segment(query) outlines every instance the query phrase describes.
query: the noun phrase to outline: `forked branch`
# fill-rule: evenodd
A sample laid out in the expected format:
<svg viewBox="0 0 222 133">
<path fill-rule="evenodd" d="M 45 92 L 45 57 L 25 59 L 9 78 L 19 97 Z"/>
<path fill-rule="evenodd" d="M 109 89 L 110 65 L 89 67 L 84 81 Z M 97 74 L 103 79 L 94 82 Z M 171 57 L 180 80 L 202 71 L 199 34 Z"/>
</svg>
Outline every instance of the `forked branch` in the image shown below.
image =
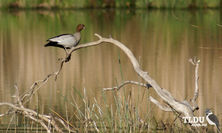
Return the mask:
<svg viewBox="0 0 222 133">
<path fill-rule="evenodd" d="M 50 74 L 46 76 L 43 80 L 35 81 L 31 87 L 29 88 L 27 92 L 20 96 L 19 96 L 18 92 L 16 95 L 17 99 L 17 103 L 16 104 L 6 103 L 0 103 L 0 107 L 1 106 L 5 105 L 10 107 L 15 111 L 11 111 L 13 112 L 18 111 L 27 116 L 31 119 L 39 123 L 49 132 L 52 131 L 46 125 L 43 121 L 47 122 L 53 125 L 54 124 L 53 128 L 54 127 L 57 131 L 57 132 L 61 132 L 63 131 L 59 128 L 55 122 L 54 118 L 49 117 L 51 116 L 43 115 L 39 114 L 32 110 L 25 108 L 24 105 L 25 103 L 29 102 L 33 95 L 43 86 L 47 83 L 50 78 L 54 76 L 56 80 L 61 71 L 65 63 L 70 61 L 71 55 L 73 52 L 79 49 L 98 45 L 103 43 L 107 43 L 112 44 L 120 48 L 127 56 L 132 64 L 135 71 L 146 83 L 147 84 L 140 83 L 133 81 L 127 81 L 123 83 L 119 86 L 112 88 L 107 88 L 104 90 L 112 90 L 119 89 L 125 85 L 131 83 L 129 84 L 134 84 L 142 86 L 147 87 L 147 88 L 152 87 L 158 95 L 168 106 L 164 106 L 159 103 L 158 101 L 151 97 L 150 96 L 150 100 L 163 110 L 167 111 L 171 111 L 174 110 L 182 114 L 187 117 L 192 117 L 193 115 L 193 111 L 189 103 L 186 103 L 182 101 L 177 100 L 172 96 L 170 92 L 165 89 L 160 87 L 156 82 L 156 81 L 149 76 L 148 73 L 142 70 L 137 60 L 133 54 L 130 49 L 120 42 L 110 37 L 111 38 L 104 38 L 97 34 L 94 35 L 98 37 L 98 39 L 99 40 L 79 45 L 80 46 L 74 47 L 67 53 L 66 57 L 61 60 L 60 65 L 57 71 Z M 196 84 L 195 87 L 195 92 L 194 97 L 191 102 L 195 102 L 198 96 L 198 84 Z M 196 66 L 197 71 L 198 69 L 199 61 L 197 61 Z M 59 120 L 60 123 L 63 123 L 62 120 Z M 194 79 L 198 80 L 198 76 Z"/>
<path fill-rule="evenodd" d="M 96 41 L 91 42 L 79 45 L 80 46 L 74 47 L 68 52 L 67 57 L 62 60 L 60 67 L 58 71 L 52 74 L 57 76 L 60 72 L 62 69 L 64 63 L 69 61 L 69 59 L 67 58 L 71 57 L 72 52 L 73 52 L 79 49 L 89 47 L 98 45 L 103 43 L 107 43 L 112 44 L 120 48 L 127 56 L 132 64 L 135 71 L 140 77 L 144 79 L 145 83 L 146 82 L 153 87 L 153 88 L 160 97 L 162 99 L 167 103 L 173 108 L 177 111 L 181 113 L 185 116 L 193 116 L 193 112 L 191 108 L 190 110 L 190 106 L 188 106 L 181 101 L 177 100 L 172 96 L 170 92 L 169 92 L 165 89 L 160 87 L 156 82 L 156 81 L 149 76 L 147 72 L 146 72 L 141 69 L 139 64 L 137 60 L 129 48 L 128 49 L 125 45 L 118 41 L 112 38 L 104 38 L 97 34 L 94 35 L 98 37 L 98 40 Z"/>
</svg>

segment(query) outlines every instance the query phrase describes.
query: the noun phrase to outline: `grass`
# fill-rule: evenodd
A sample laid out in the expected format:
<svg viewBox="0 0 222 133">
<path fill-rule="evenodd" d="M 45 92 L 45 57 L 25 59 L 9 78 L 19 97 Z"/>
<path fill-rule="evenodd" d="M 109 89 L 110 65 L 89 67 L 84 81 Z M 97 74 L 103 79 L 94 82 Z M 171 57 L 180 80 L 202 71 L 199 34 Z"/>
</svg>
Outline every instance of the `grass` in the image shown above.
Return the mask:
<svg viewBox="0 0 222 133">
<path fill-rule="evenodd" d="M 78 132 L 134 132 L 165 132 L 185 132 L 190 131 L 183 127 L 183 124 L 181 128 L 177 123 L 165 123 L 162 121 L 158 121 L 150 112 L 151 108 L 147 108 L 147 113 L 145 116 L 141 116 L 140 108 L 139 105 L 141 100 L 137 100 L 135 104 L 133 98 L 131 90 L 127 96 L 125 90 L 129 90 L 132 88 L 123 88 L 124 90 L 119 91 L 107 92 L 101 91 L 102 100 L 98 101 L 98 97 L 92 97 L 87 94 L 87 90 L 84 88 L 82 91 L 73 87 L 73 90 L 67 93 L 72 95 L 62 95 L 60 92 L 58 95 L 57 102 L 58 106 L 62 106 L 63 108 L 62 113 L 56 111 L 56 106 L 54 111 L 54 109 L 49 108 L 50 112 L 39 111 L 39 113 L 44 114 L 50 114 L 54 116 L 58 117 L 65 121 L 73 129 Z M 45 132 L 45 130 L 38 124 L 23 116 L 18 114 L 12 116 L 10 121 L 8 125 L 0 125 L 0 131 L 15 132 Z M 110 99 L 107 98 L 110 92 L 113 99 L 113 103 L 109 104 Z M 37 106 L 35 110 L 38 110 L 42 107 L 38 104 L 40 99 L 37 98 Z M 150 102 L 144 97 L 141 99 L 147 101 L 145 107 Z M 71 100 L 67 100 L 67 96 L 71 96 Z M 122 91 L 124 91 L 124 95 L 121 95 Z M 120 71 L 122 71 L 120 62 Z M 147 89 L 144 93 L 148 93 Z M 119 54 L 119 61 L 121 57 Z"/>
<path fill-rule="evenodd" d="M 65 108 L 66 112 L 65 116 L 63 116 L 54 110 L 51 110 L 51 115 L 58 117 L 65 121 L 72 129 L 78 132 L 134 132 L 132 133 L 139 132 L 191 132 L 187 127 L 181 124 L 178 119 L 175 123 L 169 121 L 167 122 L 159 121 L 148 112 L 145 118 L 141 117 L 139 108 L 138 103 L 134 105 L 132 99 L 130 95 L 126 98 L 122 98 L 118 93 L 113 92 L 114 104 L 108 104 L 106 99 L 107 95 L 106 92 L 102 92 L 103 103 L 99 103 L 95 97 L 92 101 L 87 95 L 87 90 L 83 88 L 83 93 L 76 93 L 72 95 L 72 102 L 65 102 Z M 45 130 L 39 125 L 23 116 L 17 114 L 16 116 L 12 116 L 12 121 L 7 125 L 0 125 L 0 131 L 17 132 L 45 132 Z M 73 108 L 71 114 L 68 111 L 67 106 L 71 106 Z M 79 98 L 83 101 L 80 103 L 76 101 Z M 75 92 L 78 91 L 74 89 Z"/>
<path fill-rule="evenodd" d="M 165 125 L 165 124 L 157 122 L 157 121 L 153 116 L 152 118 L 146 117 L 145 119 L 141 118 L 139 108 L 137 105 L 133 105 L 131 100 L 132 100 L 130 96 L 123 98 L 117 93 L 113 92 L 114 104 L 109 105 L 107 102 L 106 96 L 106 92 L 103 92 L 102 96 L 104 103 L 98 103 L 98 101 L 94 97 L 92 101 L 87 97 L 87 93 L 85 88 L 83 91 L 83 95 L 79 94 L 79 98 L 82 98 L 82 101 L 83 105 L 79 105 L 75 99 L 76 98 L 72 97 L 73 101 L 72 100 L 71 104 L 74 108 L 74 112 L 73 113 L 75 118 L 78 122 L 73 124 L 72 126 L 75 127 L 81 132 L 97 131 L 98 132 L 142 132 L 147 131 L 145 132 L 161 130 L 166 130 Z M 177 128 L 174 129 L 178 130 Z"/>
</svg>

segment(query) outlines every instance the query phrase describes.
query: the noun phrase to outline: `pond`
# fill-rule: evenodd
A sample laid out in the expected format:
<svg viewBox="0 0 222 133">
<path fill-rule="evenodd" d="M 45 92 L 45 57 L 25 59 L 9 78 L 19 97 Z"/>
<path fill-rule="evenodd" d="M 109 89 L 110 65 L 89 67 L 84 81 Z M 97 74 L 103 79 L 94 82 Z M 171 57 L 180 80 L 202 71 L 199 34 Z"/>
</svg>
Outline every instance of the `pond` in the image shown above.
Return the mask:
<svg viewBox="0 0 222 133">
<path fill-rule="evenodd" d="M 193 57 L 197 57 L 201 61 L 199 71 L 199 85 L 200 91 L 198 99 L 198 104 L 200 109 L 196 115 L 203 116 L 206 108 L 212 108 L 215 114 L 221 114 L 222 100 L 222 81 L 222 19 L 220 11 L 214 10 L 189 11 L 183 10 L 174 11 L 160 10 L 128 10 L 120 9 L 118 10 L 87 9 L 83 10 L 67 10 L 63 11 L 31 10 L 26 11 L 22 10 L 0 11 L 0 102 L 13 102 L 15 91 L 14 85 L 17 84 L 22 95 L 35 81 L 45 78 L 47 74 L 51 73 L 57 70 L 60 62 L 58 59 L 66 55 L 63 49 L 51 47 L 44 47 L 48 38 L 65 33 L 74 33 L 76 25 L 80 23 L 85 24 L 86 28 L 82 32 L 81 44 L 97 40 L 93 33 L 97 33 L 104 37 L 109 37 L 110 35 L 124 44 L 132 51 L 139 62 L 143 70 L 148 72 L 151 77 L 156 80 L 161 87 L 167 89 L 177 100 L 192 99 L 194 91 L 194 68 L 188 60 Z M 172 114 L 161 111 L 158 107 L 149 101 L 147 97 L 152 96 L 161 101 L 153 89 L 148 90 L 142 87 L 133 85 L 127 85 L 118 92 L 103 92 L 103 88 L 116 86 L 126 80 L 130 80 L 144 82 L 135 72 L 129 60 L 123 52 L 115 46 L 108 44 L 104 44 L 78 50 L 72 54 L 71 61 L 66 64 L 63 69 L 57 80 L 50 79 L 45 86 L 41 88 L 28 105 L 31 108 L 47 114 L 53 110 L 62 116 L 66 116 L 66 111 L 71 115 L 75 109 L 72 105 L 75 100 L 80 106 L 83 102 L 81 98 L 84 88 L 89 101 L 97 100 L 98 104 L 110 106 L 114 104 L 116 93 L 123 99 L 131 98 L 131 105 L 138 107 L 140 117 L 145 118 L 148 113 L 156 117 L 160 120 L 167 120 L 171 118 Z M 8 123 L 9 119 L 0 118 L 0 124 L 4 124 Z M 1 114 L 7 109 L 0 107 Z"/>
</svg>

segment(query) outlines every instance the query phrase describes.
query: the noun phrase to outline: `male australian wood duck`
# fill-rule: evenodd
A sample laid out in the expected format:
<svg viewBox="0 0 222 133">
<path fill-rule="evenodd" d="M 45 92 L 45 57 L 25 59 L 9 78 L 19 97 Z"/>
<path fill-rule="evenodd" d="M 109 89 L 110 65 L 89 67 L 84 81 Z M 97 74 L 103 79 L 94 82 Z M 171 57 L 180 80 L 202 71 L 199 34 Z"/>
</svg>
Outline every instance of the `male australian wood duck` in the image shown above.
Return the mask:
<svg viewBox="0 0 222 133">
<path fill-rule="evenodd" d="M 73 47 L 77 46 L 79 43 L 81 39 L 81 35 L 80 32 L 86 27 L 82 24 L 79 24 L 78 26 L 77 24 L 76 31 L 74 34 L 63 34 L 50 38 L 47 40 L 49 42 L 43 46 L 47 47 L 50 46 L 64 48 L 67 53 L 66 49 L 71 49 Z"/>
</svg>

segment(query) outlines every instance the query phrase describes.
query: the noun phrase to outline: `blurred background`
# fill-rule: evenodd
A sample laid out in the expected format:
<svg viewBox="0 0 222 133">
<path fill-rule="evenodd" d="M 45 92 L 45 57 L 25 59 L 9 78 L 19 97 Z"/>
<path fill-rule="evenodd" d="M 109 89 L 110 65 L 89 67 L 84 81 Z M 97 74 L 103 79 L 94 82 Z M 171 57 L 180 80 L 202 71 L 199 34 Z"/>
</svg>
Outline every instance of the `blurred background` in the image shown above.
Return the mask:
<svg viewBox="0 0 222 133">
<path fill-rule="evenodd" d="M 219 8 L 222 4 L 222 0 L 1 0 L 0 3 L 1 7 L 10 8 L 41 8 L 50 9 L 54 8 L 55 9 L 60 8 L 64 9 L 65 8 L 109 8 L 159 8 L 165 9 L 168 8 Z"/>
<path fill-rule="evenodd" d="M 2 8 L 0 12 L 0 102 L 14 102 L 13 96 L 15 92 L 14 84 L 17 84 L 22 95 L 31 86 L 34 81 L 42 79 L 48 74 L 57 70 L 60 62 L 57 60 L 66 55 L 63 49 L 50 47 L 44 48 L 47 39 L 53 36 L 65 33 L 73 33 L 77 24 L 83 23 L 86 27 L 82 32 L 82 36 L 81 43 L 97 40 L 93 33 L 97 33 L 105 37 L 111 36 L 126 45 L 134 54 L 138 60 L 143 70 L 148 72 L 151 77 L 156 80 L 159 85 L 171 92 L 174 97 L 179 100 L 192 99 L 194 90 L 194 67 L 187 61 L 193 57 L 197 57 L 201 60 L 199 71 L 199 84 L 200 91 L 198 101 L 200 110 L 196 112 L 196 116 L 203 116 L 205 108 L 212 108 L 214 113 L 221 119 L 222 107 L 222 90 L 222 51 L 222 15 L 220 9 L 208 9 L 220 7 L 221 0 L 191 0 L 183 1 L 169 0 L 168 2 L 160 0 L 114 0 L 68 0 L 64 1 L 56 0 L 41 0 L 37 1 L 25 0 L 1 0 L 0 3 Z M 137 107 L 139 116 L 144 119 L 149 115 L 165 122 L 172 119 L 173 113 L 168 113 L 162 111 L 147 99 L 150 95 L 161 101 L 152 88 L 149 91 L 145 88 L 132 85 L 127 85 L 118 92 L 103 92 L 101 88 L 111 87 L 116 86 L 126 80 L 131 80 L 144 82 L 134 71 L 130 62 L 123 52 L 115 46 L 108 44 L 103 44 L 98 46 L 81 49 L 73 53 L 71 61 L 65 65 L 56 82 L 52 79 L 42 88 L 38 92 L 27 106 L 42 113 L 49 113 L 51 108 L 62 116 L 68 112 L 70 116 L 74 113 L 73 101 L 75 101 L 81 106 L 83 102 L 81 97 L 84 87 L 89 101 L 96 99 L 103 109 L 110 108 L 115 108 L 115 97 L 118 95 L 122 100 L 130 98 L 132 108 Z M 195 7 L 208 8 L 203 10 L 167 10 L 145 9 L 150 8 L 185 8 L 187 9 Z M 0 124 L 7 124 L 10 120 L 10 118 L 0 118 Z M 38 8 L 38 10 L 25 10 L 22 8 Z M 4 112 L 6 108 L 1 107 L 0 111 Z M 106 7 L 120 7 L 118 8 L 104 8 Z M 71 10 L 63 10 L 66 8 Z"/>
</svg>

